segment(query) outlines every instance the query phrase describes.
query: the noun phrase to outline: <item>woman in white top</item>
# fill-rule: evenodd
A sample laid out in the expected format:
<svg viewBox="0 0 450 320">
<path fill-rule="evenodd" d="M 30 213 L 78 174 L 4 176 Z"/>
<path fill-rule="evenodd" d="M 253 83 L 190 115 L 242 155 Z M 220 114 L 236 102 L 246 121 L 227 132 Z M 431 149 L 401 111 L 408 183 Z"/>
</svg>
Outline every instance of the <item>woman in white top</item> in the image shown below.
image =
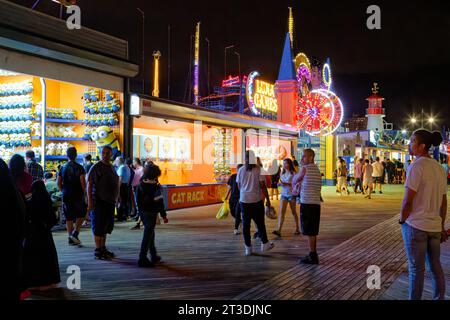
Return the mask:
<svg viewBox="0 0 450 320">
<path fill-rule="evenodd" d="M 281 238 L 281 230 L 284 222 L 287 205 L 289 204 L 295 222 L 296 228 L 294 234 L 296 235 L 300 234 L 299 227 L 299 220 L 298 216 L 296 212 L 296 197 L 292 193 L 292 180 L 296 173 L 294 167 L 293 161 L 289 158 L 285 158 L 283 162 L 283 168 L 282 172 L 280 176 L 280 181 L 278 184 L 281 188 L 280 213 L 278 221 L 278 226 L 277 230 L 273 231 L 273 234 Z"/>
<path fill-rule="evenodd" d="M 242 216 L 243 234 L 245 245 L 245 255 L 248 256 L 252 254 L 250 229 L 251 225 L 251 220 L 253 220 L 257 226 L 259 236 L 262 242 L 261 251 L 266 251 L 272 249 L 274 245 L 268 241 L 265 224 L 264 213 L 264 205 L 262 195 L 263 193 L 266 200 L 266 206 L 270 207 L 270 201 L 265 181 L 266 181 L 265 176 L 261 174 L 261 167 L 256 164 L 256 158 L 254 152 L 248 149 L 245 156 L 245 165 L 238 170 L 236 180 L 240 193 L 240 201 Z"/>
<path fill-rule="evenodd" d="M 415 157 L 415 161 L 409 166 L 406 178 L 405 191 L 399 222 L 402 226 L 402 232 L 408 260 L 409 272 L 409 300 L 421 300 L 424 282 L 425 260 L 429 265 L 432 275 L 433 299 L 445 299 L 445 278 L 440 261 L 440 244 L 448 239 L 444 226 L 447 210 L 447 183 L 444 171 L 441 165 L 428 154 L 431 146 L 439 146 L 443 140 L 440 132 L 432 132 L 422 129 L 414 132 L 409 142 L 409 153 Z"/>
</svg>

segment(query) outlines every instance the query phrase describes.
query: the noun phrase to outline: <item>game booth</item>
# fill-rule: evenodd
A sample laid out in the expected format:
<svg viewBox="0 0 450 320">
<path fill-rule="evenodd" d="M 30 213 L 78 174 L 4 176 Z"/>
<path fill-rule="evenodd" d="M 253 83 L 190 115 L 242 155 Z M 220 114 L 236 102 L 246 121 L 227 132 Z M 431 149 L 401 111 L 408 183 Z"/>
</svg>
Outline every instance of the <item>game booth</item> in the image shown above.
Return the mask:
<svg viewBox="0 0 450 320">
<path fill-rule="evenodd" d="M 131 112 L 133 116 L 133 157 L 137 157 L 145 161 L 151 160 L 161 168 L 162 174 L 159 180 L 163 187 L 167 210 L 177 209 L 212 204 L 221 202 L 227 191 L 226 182 L 239 163 L 244 163 L 244 150 L 251 149 L 261 158 L 264 168 L 268 169 L 274 158 L 279 161 L 296 153 L 297 131 L 276 121 L 224 111 L 219 112 L 199 107 L 194 107 L 151 97 L 135 96 L 131 98 Z"/>
</svg>

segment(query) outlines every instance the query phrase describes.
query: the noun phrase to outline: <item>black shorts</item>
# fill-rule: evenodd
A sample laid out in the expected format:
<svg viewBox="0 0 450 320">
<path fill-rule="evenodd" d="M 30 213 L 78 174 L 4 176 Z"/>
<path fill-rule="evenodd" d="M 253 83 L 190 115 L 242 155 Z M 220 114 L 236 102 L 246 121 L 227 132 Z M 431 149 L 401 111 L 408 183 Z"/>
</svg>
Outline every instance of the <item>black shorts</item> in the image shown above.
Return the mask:
<svg viewBox="0 0 450 320">
<path fill-rule="evenodd" d="M 373 177 L 373 182 L 376 183 L 382 183 L 383 181 L 382 177 Z"/>
<path fill-rule="evenodd" d="M 83 200 L 79 200 L 81 201 L 67 202 L 63 202 L 62 207 L 63 213 L 67 221 L 74 221 L 79 218 L 83 218 L 87 215 L 86 214 L 87 207 Z"/>
<path fill-rule="evenodd" d="M 301 224 L 302 234 L 308 236 L 317 236 L 319 233 L 320 218 L 321 206 L 316 204 L 301 204 L 300 209 L 300 218 Z"/>
<path fill-rule="evenodd" d="M 92 228 L 92 230 L 95 236 L 99 236 L 103 237 L 107 234 L 111 234 L 114 227 L 114 223 L 115 205 L 101 200 L 96 200 L 94 204 L 94 210 L 90 212 L 90 216 Z"/>
</svg>

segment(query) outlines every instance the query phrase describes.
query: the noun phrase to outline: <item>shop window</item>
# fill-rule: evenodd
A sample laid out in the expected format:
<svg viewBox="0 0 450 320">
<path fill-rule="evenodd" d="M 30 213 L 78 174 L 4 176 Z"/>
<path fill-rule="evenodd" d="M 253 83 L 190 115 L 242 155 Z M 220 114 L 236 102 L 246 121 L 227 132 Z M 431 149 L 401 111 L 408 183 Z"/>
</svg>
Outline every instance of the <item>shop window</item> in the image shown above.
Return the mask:
<svg viewBox="0 0 450 320">
<path fill-rule="evenodd" d="M 172 184 L 176 185 L 185 184 L 226 182 L 240 159 L 239 152 L 242 143 L 239 138 L 239 132 L 234 129 L 210 126 L 199 123 L 195 124 L 191 122 L 142 116 L 134 119 L 133 132 L 133 156 L 145 161 L 151 161 L 160 166 L 162 174 L 159 180 L 163 184 Z"/>
<path fill-rule="evenodd" d="M 121 149 L 123 139 L 120 125 L 123 117 L 123 93 L 87 87 L 75 84 L 36 77 L 31 75 L 19 74 L 2 70 L 0 74 L 0 157 L 7 161 L 16 153 L 24 155 L 27 150 L 33 150 L 46 171 L 54 171 L 66 161 L 66 149 L 72 145 L 78 149 L 78 161 L 81 162 L 84 155 L 89 152 L 95 160 L 97 154 L 97 145 L 91 138 L 92 133 L 102 126 L 107 126 L 111 130 L 110 137 L 117 139 L 116 146 Z M 45 143 L 42 143 L 43 137 L 42 123 L 45 125 Z M 45 153 L 45 163 L 41 160 Z M 42 112 L 46 104 L 46 113 Z M 46 98 L 45 105 L 43 99 L 44 95 Z"/>
</svg>

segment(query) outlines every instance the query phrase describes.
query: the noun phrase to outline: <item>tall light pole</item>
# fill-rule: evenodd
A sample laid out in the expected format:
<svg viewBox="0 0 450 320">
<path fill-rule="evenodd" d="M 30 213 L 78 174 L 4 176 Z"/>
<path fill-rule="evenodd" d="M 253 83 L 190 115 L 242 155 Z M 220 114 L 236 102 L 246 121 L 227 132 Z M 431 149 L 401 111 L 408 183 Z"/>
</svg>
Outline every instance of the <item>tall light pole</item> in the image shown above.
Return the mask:
<svg viewBox="0 0 450 320">
<path fill-rule="evenodd" d="M 208 97 L 210 94 L 210 42 L 208 38 L 205 38 L 205 39 L 207 43 L 207 87 Z"/>
<path fill-rule="evenodd" d="M 236 51 L 234 51 L 238 58 L 238 68 L 239 86 L 239 113 L 241 109 L 241 100 L 242 88 L 241 71 L 240 54 Z"/>
<path fill-rule="evenodd" d="M 167 78 L 168 76 L 167 93 L 168 98 L 170 101 L 170 85 L 171 67 L 171 26 L 169 23 L 168 28 L 168 73 Z"/>
<path fill-rule="evenodd" d="M 230 45 L 230 46 L 225 47 L 224 52 L 224 80 L 226 77 L 226 69 L 227 65 L 226 62 L 227 55 L 226 54 L 228 49 L 234 48 L 234 45 Z"/>
<path fill-rule="evenodd" d="M 238 59 L 238 72 L 239 78 L 240 80 L 241 72 L 241 66 L 240 59 L 240 55 L 239 53 L 235 51 L 234 53 L 237 55 Z"/>
<path fill-rule="evenodd" d="M 145 13 L 142 9 L 138 8 L 136 9 L 141 13 L 142 19 L 142 93 L 145 93 Z"/>
</svg>

